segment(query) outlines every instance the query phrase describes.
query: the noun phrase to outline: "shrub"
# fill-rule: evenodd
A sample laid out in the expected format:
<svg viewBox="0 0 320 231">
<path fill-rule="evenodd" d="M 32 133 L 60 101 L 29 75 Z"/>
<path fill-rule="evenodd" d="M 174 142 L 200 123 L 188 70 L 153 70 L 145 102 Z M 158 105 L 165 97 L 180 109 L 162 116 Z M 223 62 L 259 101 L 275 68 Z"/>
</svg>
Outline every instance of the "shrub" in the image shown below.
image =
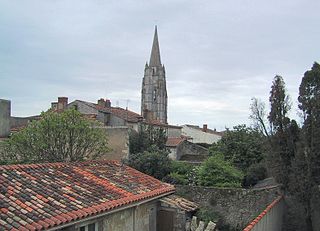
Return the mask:
<svg viewBox="0 0 320 231">
<path fill-rule="evenodd" d="M 242 172 L 233 167 L 229 162 L 225 161 L 223 155 L 217 152 L 215 155 L 208 158 L 199 168 L 197 172 L 197 181 L 198 185 L 205 186 L 228 187 L 241 187 L 241 182 L 243 178 Z"/>
</svg>

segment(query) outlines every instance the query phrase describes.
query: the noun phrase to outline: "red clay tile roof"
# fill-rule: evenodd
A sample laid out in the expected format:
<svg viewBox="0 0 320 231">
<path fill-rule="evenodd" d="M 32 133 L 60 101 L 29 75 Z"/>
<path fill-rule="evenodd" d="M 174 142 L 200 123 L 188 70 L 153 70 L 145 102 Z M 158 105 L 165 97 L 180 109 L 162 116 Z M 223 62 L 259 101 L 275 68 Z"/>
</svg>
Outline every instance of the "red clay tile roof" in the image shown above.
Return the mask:
<svg viewBox="0 0 320 231">
<path fill-rule="evenodd" d="M 174 187 L 117 162 L 118 161 L 89 161 L 91 162 L 73 163 L 62 163 L 0 166 L 0 230 L 42 230 L 71 222 L 114 209 L 122 206 L 149 198 L 165 195 L 174 191 Z"/>
<path fill-rule="evenodd" d="M 129 122 L 137 122 L 142 120 L 142 116 L 137 113 L 136 113 L 132 111 L 128 110 L 118 107 L 111 107 L 111 113 L 116 116 Z"/>
<path fill-rule="evenodd" d="M 182 142 L 186 140 L 186 138 L 180 137 L 168 137 L 166 142 L 166 146 L 169 147 L 175 147 L 182 143 Z"/>
</svg>

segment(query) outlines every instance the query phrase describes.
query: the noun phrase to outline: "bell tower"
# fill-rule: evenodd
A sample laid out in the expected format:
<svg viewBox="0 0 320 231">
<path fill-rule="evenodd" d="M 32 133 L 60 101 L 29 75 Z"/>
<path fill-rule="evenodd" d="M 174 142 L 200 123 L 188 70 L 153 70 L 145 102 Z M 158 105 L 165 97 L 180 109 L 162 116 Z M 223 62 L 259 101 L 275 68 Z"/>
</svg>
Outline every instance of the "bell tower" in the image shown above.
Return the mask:
<svg viewBox="0 0 320 231">
<path fill-rule="evenodd" d="M 155 31 L 154 35 L 153 42 L 149 64 L 146 62 L 142 84 L 141 101 L 141 116 L 148 121 L 156 120 L 161 122 L 167 124 L 167 93 L 166 86 L 165 67 L 161 64 L 160 51 L 158 39 L 157 27 L 155 27 Z"/>
</svg>

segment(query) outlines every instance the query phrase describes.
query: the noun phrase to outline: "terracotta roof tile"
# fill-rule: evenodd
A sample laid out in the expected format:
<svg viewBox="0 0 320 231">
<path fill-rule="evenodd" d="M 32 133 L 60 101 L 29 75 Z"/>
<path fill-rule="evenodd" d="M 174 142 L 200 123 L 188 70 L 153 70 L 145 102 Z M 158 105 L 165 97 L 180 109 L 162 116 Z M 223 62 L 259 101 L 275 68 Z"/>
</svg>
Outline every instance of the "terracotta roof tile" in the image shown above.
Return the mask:
<svg viewBox="0 0 320 231">
<path fill-rule="evenodd" d="M 174 191 L 174 187 L 122 164 L 116 161 L 89 161 L 91 162 L 18 165 L 0 166 L 0 230 L 15 229 L 42 230 L 56 226 L 113 209 L 120 206 L 164 194 L 169 193 Z"/>
<path fill-rule="evenodd" d="M 137 122 L 142 120 L 142 116 L 137 113 L 136 113 L 132 111 L 128 110 L 118 107 L 111 107 L 111 113 L 116 116 L 125 120 L 129 122 Z"/>
<path fill-rule="evenodd" d="M 183 137 L 168 137 L 166 142 L 166 146 L 169 147 L 176 147 L 184 141 L 187 139 Z"/>
</svg>

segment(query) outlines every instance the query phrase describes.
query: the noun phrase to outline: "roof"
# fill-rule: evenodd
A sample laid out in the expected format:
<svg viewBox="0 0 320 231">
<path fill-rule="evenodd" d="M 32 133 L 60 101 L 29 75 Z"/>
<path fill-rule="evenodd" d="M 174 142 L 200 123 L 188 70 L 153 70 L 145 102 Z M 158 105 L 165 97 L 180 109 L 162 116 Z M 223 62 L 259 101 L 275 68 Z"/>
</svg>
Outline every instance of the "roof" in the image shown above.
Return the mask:
<svg viewBox="0 0 320 231">
<path fill-rule="evenodd" d="M 208 133 L 214 134 L 216 135 L 223 136 L 224 132 L 218 132 L 218 131 L 207 128 L 206 131 L 203 131 L 203 130 L 203 129 L 196 125 L 184 124 L 186 125 L 182 125 L 184 126 L 198 130 L 202 131 L 203 132 Z"/>
<path fill-rule="evenodd" d="M 187 139 L 180 137 L 168 137 L 166 142 L 166 146 L 169 147 L 176 147 L 184 141 Z"/>
<path fill-rule="evenodd" d="M 116 116 L 129 122 L 138 122 L 142 120 L 142 116 L 139 114 L 129 110 L 118 107 L 111 107 L 111 113 Z"/>
<path fill-rule="evenodd" d="M 172 195 L 165 197 L 161 199 L 160 200 L 160 201 L 169 205 L 173 207 L 174 207 L 178 208 L 187 212 L 191 212 L 197 210 L 199 207 L 200 206 L 196 203 L 188 200 L 184 198 L 180 197 L 176 195 Z"/>
<path fill-rule="evenodd" d="M 155 67 L 157 66 L 161 66 L 160 50 L 159 46 L 157 30 L 157 26 L 155 26 L 155 30 L 153 42 L 151 53 L 149 64 L 149 66 Z"/>
<path fill-rule="evenodd" d="M 82 103 L 92 108 L 105 113 L 110 113 L 116 116 L 129 122 L 137 122 L 142 120 L 142 116 L 139 114 L 129 110 L 118 107 L 104 107 L 97 104 L 85 101 L 79 100 L 75 100 Z"/>
<path fill-rule="evenodd" d="M 155 120 L 151 120 L 145 121 L 145 124 L 157 126 L 161 127 L 176 128 L 180 129 L 183 127 L 175 125 L 170 125 L 162 122 L 158 120 L 154 119 Z"/>
<path fill-rule="evenodd" d="M 165 195 L 174 191 L 174 187 L 170 184 L 164 183 L 154 178 L 122 164 L 116 161 L 89 161 L 91 162 L 67 163 L 56 163 L 40 164 L 0 166 L 0 229 L 11 230 L 17 229 L 24 230 L 42 230 L 82 219 L 94 215 L 98 215 L 104 212 L 139 201 Z"/>
</svg>

